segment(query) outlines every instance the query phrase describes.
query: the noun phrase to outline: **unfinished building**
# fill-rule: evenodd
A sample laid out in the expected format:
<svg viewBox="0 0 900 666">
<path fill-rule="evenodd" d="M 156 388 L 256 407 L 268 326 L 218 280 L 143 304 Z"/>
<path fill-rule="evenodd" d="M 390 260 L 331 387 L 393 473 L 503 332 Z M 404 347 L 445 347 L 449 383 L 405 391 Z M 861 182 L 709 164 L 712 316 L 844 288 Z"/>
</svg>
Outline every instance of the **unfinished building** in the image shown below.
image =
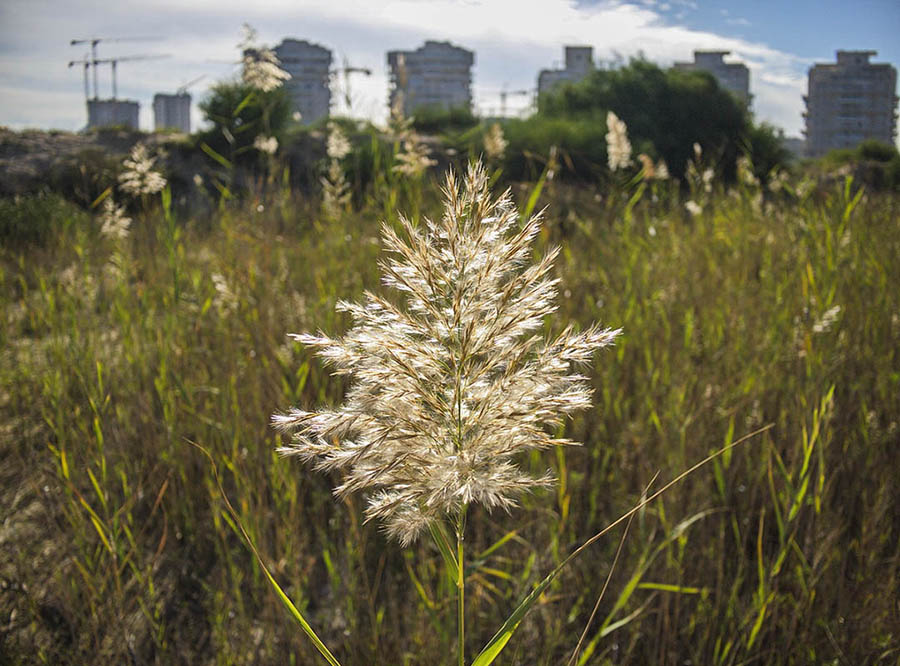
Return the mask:
<svg viewBox="0 0 900 666">
<path fill-rule="evenodd" d="M 420 107 L 445 109 L 460 108 L 471 109 L 472 101 L 471 89 L 472 79 L 471 69 L 474 63 L 474 53 L 450 43 L 430 40 L 414 51 L 390 51 L 387 55 L 391 82 L 390 103 L 393 108 L 401 91 L 403 98 L 403 113 L 410 116 Z"/>
<path fill-rule="evenodd" d="M 540 70 L 538 78 L 538 95 L 551 92 L 558 85 L 565 82 L 576 83 L 585 78 L 594 69 L 593 56 L 593 48 L 589 46 L 564 46 L 565 62 L 563 69 L 552 69 Z"/>
<path fill-rule="evenodd" d="M 332 60 L 332 52 L 325 47 L 302 40 L 286 38 L 273 50 L 280 63 L 280 67 L 292 76 L 284 84 L 285 89 L 290 95 L 294 111 L 299 111 L 303 124 L 310 124 L 329 115 L 331 102 L 330 79 L 330 71 Z"/>
<path fill-rule="evenodd" d="M 89 99 L 87 103 L 88 111 L 88 128 L 96 128 L 118 126 L 126 127 L 130 129 L 139 129 L 139 103 L 131 100 L 110 99 L 106 100 L 96 99 Z"/>
<path fill-rule="evenodd" d="M 159 93 L 153 97 L 154 127 L 156 131 L 173 129 L 188 134 L 191 130 L 191 95 L 186 93 L 167 94 Z"/>
</svg>

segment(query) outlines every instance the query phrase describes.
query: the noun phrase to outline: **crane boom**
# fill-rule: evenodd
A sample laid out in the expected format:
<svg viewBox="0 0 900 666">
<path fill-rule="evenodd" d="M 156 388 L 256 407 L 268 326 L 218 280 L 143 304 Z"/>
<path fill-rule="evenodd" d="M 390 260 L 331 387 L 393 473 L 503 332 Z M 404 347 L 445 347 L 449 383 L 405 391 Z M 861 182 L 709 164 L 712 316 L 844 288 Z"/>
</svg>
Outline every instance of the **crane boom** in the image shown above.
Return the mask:
<svg viewBox="0 0 900 666">
<path fill-rule="evenodd" d="M 348 112 L 352 105 L 352 100 L 350 82 L 350 74 L 357 73 L 367 76 L 371 76 L 372 72 L 370 68 L 352 66 L 349 64 L 347 58 L 343 57 L 343 66 L 337 70 L 338 73 L 343 74 L 344 84 L 344 99 Z"/>
<path fill-rule="evenodd" d="M 176 95 L 182 95 L 186 93 L 187 89 L 191 87 L 206 77 L 206 75 L 204 74 L 180 86 L 176 91 Z"/>
<path fill-rule="evenodd" d="M 70 40 L 70 46 L 82 44 L 90 44 L 92 64 L 98 60 L 97 55 L 97 47 L 100 42 L 144 41 L 154 41 L 160 39 L 156 37 L 145 37 L 101 38 L 103 37 L 94 37 L 86 39 L 74 39 Z M 94 66 L 93 79 L 94 99 L 98 99 L 98 83 L 96 66 Z"/>
<path fill-rule="evenodd" d="M 70 61 L 68 64 L 68 68 L 70 68 L 77 64 L 83 65 L 84 90 L 86 102 L 90 99 L 89 77 L 88 72 L 92 62 L 88 59 L 88 55 L 86 54 L 83 60 Z"/>
</svg>

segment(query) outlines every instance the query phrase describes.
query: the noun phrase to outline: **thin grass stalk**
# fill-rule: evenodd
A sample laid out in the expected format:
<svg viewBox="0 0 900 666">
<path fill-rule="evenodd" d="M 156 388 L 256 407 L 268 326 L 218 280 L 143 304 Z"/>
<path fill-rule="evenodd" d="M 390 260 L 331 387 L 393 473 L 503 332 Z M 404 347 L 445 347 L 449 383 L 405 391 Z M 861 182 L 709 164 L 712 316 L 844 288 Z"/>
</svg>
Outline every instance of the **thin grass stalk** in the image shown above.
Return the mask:
<svg viewBox="0 0 900 666">
<path fill-rule="evenodd" d="M 571 666 L 576 663 L 578 657 L 591 625 L 592 625 L 609 584 L 625 542 L 635 514 L 632 514 L 628 520 L 619 543 L 613 560 L 599 595 L 592 610 L 591 614 L 571 656 L 566 665 Z M 658 476 L 658 472 L 644 490 L 644 495 L 648 492 L 650 487 Z"/>
<path fill-rule="evenodd" d="M 465 519 L 467 505 L 464 504 L 457 517 L 456 533 L 457 539 L 457 560 L 458 564 L 457 571 L 458 611 L 458 662 L 459 666 L 465 666 L 465 596 L 464 592 L 465 580 L 464 541 Z"/>
</svg>

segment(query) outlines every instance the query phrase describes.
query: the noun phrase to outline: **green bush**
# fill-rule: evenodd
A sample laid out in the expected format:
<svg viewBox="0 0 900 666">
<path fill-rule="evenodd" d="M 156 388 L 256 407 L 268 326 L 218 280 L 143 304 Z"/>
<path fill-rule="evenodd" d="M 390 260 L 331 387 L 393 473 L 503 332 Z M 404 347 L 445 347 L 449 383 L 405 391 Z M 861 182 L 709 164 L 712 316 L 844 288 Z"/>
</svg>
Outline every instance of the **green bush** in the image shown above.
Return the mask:
<svg viewBox="0 0 900 666">
<path fill-rule="evenodd" d="M 874 140 L 866 140 L 854 148 L 837 149 L 829 152 L 822 158 L 821 165 L 830 170 L 837 169 L 843 167 L 848 169 L 859 182 L 877 190 L 900 190 L 900 154 L 896 147 Z"/>
<path fill-rule="evenodd" d="M 413 120 L 413 126 L 419 133 L 428 134 L 449 133 L 463 131 L 477 125 L 479 121 L 468 107 L 458 107 L 450 108 L 423 106 L 415 109 L 412 114 Z"/>
<path fill-rule="evenodd" d="M 83 221 L 87 216 L 82 210 L 59 194 L 50 192 L 41 193 L 4 198 L 0 198 L 0 247 L 20 248 L 27 245 L 45 246 L 58 236 L 60 232 L 77 221 Z"/>
<path fill-rule="evenodd" d="M 876 140 L 866 140 L 860 144 L 856 150 L 859 157 L 863 159 L 872 160 L 880 162 L 890 162 L 900 158 L 900 154 L 895 146 L 889 145 Z"/>
</svg>

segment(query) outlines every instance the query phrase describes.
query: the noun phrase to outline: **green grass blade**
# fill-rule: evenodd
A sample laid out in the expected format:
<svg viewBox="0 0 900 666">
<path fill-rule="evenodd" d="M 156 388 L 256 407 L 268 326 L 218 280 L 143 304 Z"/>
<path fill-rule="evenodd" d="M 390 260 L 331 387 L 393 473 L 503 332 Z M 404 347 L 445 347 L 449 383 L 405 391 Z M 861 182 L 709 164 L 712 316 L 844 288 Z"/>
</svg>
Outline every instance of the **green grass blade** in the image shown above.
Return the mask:
<svg viewBox="0 0 900 666">
<path fill-rule="evenodd" d="M 598 643 L 608 635 L 631 622 L 643 613 L 655 596 L 650 596 L 644 603 L 630 614 L 607 626 L 599 630 L 587 646 L 577 661 L 577 666 L 582 666 L 586 664 L 595 651 Z"/>
<path fill-rule="evenodd" d="M 200 144 L 200 149 L 221 165 L 227 169 L 231 169 L 233 165 L 230 161 L 219 153 L 205 142 Z"/>
<path fill-rule="evenodd" d="M 492 553 L 519 534 L 514 530 L 507 533 L 497 541 L 486 549 L 477 555 L 475 559 L 478 560 L 482 560 L 488 557 Z"/>
<path fill-rule="evenodd" d="M 237 106 L 232 113 L 232 117 L 237 117 L 246 106 L 252 102 L 255 97 L 255 91 L 251 90 Z"/>
<path fill-rule="evenodd" d="M 301 627 L 330 666 L 341 666 L 339 661 L 333 655 L 317 635 L 311 626 L 292 602 L 274 578 L 262 558 L 255 545 L 243 526 L 236 512 L 230 502 L 221 483 L 217 468 L 211 454 L 205 449 L 191 440 L 185 440 L 205 454 L 212 466 L 215 479 L 219 490 L 231 518 L 254 555 L 259 565 L 276 594 L 288 610 L 293 618 Z"/>
<path fill-rule="evenodd" d="M 551 152 L 551 155 L 538 181 L 532 190 L 522 213 L 522 220 L 529 220 L 537 204 L 549 174 L 557 168 L 555 152 Z"/>
<path fill-rule="evenodd" d="M 456 584 L 459 574 L 459 565 L 451 547 L 446 533 L 442 524 L 433 521 L 428 527 L 445 563 L 447 573 L 454 585 Z"/>
<path fill-rule="evenodd" d="M 706 588 L 693 587 L 662 583 L 643 582 L 638 584 L 638 589 L 648 589 L 672 592 L 683 594 L 701 594 Z"/>
<path fill-rule="evenodd" d="M 269 582 L 282 602 L 310 639 L 329 664 L 333 666 L 341 666 L 337 660 L 319 638 L 303 616 L 283 590 L 271 574 L 266 566 L 260 560 L 260 564 Z"/>
</svg>

